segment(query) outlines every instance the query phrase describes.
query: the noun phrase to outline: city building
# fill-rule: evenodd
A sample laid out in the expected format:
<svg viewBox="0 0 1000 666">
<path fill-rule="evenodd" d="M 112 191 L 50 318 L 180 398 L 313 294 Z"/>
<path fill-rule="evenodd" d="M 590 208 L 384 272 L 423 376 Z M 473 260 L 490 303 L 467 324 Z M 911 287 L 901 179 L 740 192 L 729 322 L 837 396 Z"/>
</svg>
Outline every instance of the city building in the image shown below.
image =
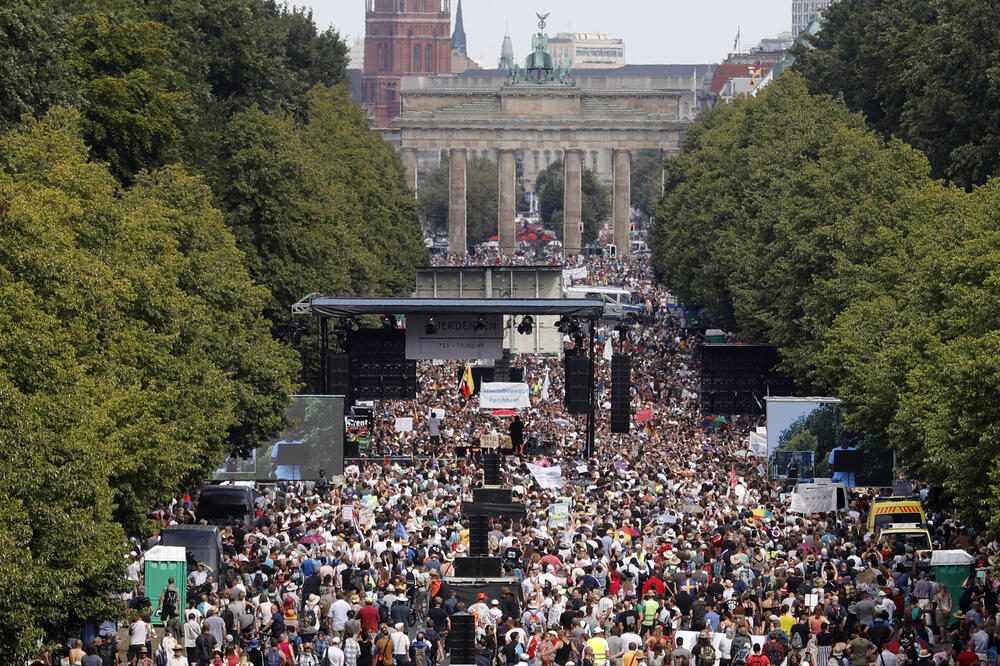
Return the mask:
<svg viewBox="0 0 1000 666">
<path fill-rule="evenodd" d="M 606 34 L 596 33 L 573 33 L 561 32 L 549 40 L 548 44 L 550 53 L 557 64 L 567 58 L 572 60 L 574 68 L 617 68 L 625 65 L 625 49 L 624 40 L 610 37 Z"/>
<path fill-rule="evenodd" d="M 361 96 L 361 104 L 375 128 L 386 128 L 401 111 L 400 82 L 404 76 L 434 75 L 451 73 L 452 48 L 450 0 L 366 0 L 366 31 Z"/>
<path fill-rule="evenodd" d="M 792 32 L 794 36 L 798 36 L 802 32 L 807 29 L 811 21 L 819 17 L 824 9 L 835 2 L 837 0 L 792 0 Z"/>
</svg>

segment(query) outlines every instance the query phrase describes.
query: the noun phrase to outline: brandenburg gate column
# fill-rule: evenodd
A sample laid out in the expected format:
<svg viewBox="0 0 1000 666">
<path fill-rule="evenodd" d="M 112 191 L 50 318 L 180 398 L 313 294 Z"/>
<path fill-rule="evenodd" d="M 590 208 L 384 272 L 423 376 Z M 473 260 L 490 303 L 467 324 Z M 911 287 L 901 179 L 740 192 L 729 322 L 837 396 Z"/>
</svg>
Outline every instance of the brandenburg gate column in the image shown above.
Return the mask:
<svg viewBox="0 0 1000 666">
<path fill-rule="evenodd" d="M 631 152 L 626 149 L 613 149 L 613 220 L 614 242 L 619 253 L 627 255 L 630 249 L 630 168 Z"/>
<path fill-rule="evenodd" d="M 405 171 L 406 184 L 413 190 L 415 195 L 417 190 L 417 152 L 416 148 L 401 148 L 401 155 Z"/>
<path fill-rule="evenodd" d="M 564 228 L 563 233 L 564 245 L 563 254 L 565 258 L 572 254 L 578 254 L 581 250 L 582 244 L 580 228 L 582 217 L 582 150 L 578 149 L 565 149 L 564 154 Z"/>
<path fill-rule="evenodd" d="M 498 192 L 498 225 L 499 247 L 503 255 L 513 255 L 515 251 L 516 183 L 516 166 L 515 151 L 510 149 L 500 149 L 498 157 L 498 171 L 499 175 Z"/>
<path fill-rule="evenodd" d="M 467 155 L 465 148 L 451 148 L 450 153 L 449 176 L 449 204 L 448 223 L 449 253 L 463 255 L 467 254 L 467 188 L 466 177 Z"/>
</svg>

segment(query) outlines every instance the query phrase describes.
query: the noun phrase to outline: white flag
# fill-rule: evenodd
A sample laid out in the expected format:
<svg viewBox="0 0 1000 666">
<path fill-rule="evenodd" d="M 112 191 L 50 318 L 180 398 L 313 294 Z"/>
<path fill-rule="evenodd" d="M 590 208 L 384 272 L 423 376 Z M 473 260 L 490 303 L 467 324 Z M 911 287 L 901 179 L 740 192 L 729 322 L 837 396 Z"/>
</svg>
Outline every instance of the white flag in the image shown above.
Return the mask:
<svg viewBox="0 0 1000 666">
<path fill-rule="evenodd" d="M 549 368 L 546 368 L 546 370 L 541 391 L 541 400 L 549 400 L 550 383 Z"/>
<path fill-rule="evenodd" d="M 606 342 L 605 347 L 603 353 L 603 359 L 609 362 L 612 360 L 613 352 L 611 338 L 610 336 L 606 338 Z"/>
</svg>

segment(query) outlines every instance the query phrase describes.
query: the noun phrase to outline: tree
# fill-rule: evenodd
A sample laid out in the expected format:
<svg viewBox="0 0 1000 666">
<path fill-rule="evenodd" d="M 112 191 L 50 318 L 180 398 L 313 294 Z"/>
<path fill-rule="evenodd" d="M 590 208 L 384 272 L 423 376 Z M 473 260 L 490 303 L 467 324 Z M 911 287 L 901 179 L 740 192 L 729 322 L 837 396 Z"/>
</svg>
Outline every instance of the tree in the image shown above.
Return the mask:
<svg viewBox="0 0 1000 666">
<path fill-rule="evenodd" d="M 467 241 L 470 248 L 498 235 L 498 195 L 499 173 L 497 163 L 484 158 L 473 157 L 467 161 L 466 173 L 467 203 Z M 420 212 L 430 223 L 434 229 L 447 230 L 450 185 L 449 178 L 450 159 L 444 155 L 439 166 L 429 171 L 419 189 Z M 517 182 L 514 200 L 521 201 L 524 197 L 523 187 Z"/>
<path fill-rule="evenodd" d="M 212 181 L 253 277 L 270 290 L 271 298 L 265 314 L 279 327 L 288 321 L 290 305 L 308 293 L 399 294 L 411 290 L 414 268 L 427 262 L 412 192 L 405 186 L 401 163 L 390 146 L 370 130 L 359 108 L 348 101 L 344 88 L 330 89 L 319 86 L 312 92 L 309 122 L 300 128 L 292 117 L 254 109 L 233 115 Z"/>
<path fill-rule="evenodd" d="M 998 101 L 1000 97 L 1000 79 L 996 74 L 995 55 L 1000 49 L 1000 6 L 983 0 L 958 0 L 940 3 L 933 0 L 846 0 L 828 8 L 823 29 L 809 44 L 795 48 L 796 66 L 807 78 L 811 91 L 842 96 L 850 109 L 864 113 L 870 126 L 886 137 L 897 136 L 926 153 L 935 177 L 943 177 L 964 188 L 982 183 L 1000 167 L 1000 139 Z"/>
<path fill-rule="evenodd" d="M 563 214 L 565 181 L 563 163 L 559 161 L 551 164 L 536 177 L 535 190 L 538 194 L 539 209 L 543 222 L 552 229 L 561 241 L 563 237 Z M 584 167 L 581 179 L 582 209 L 582 220 L 584 227 L 582 243 L 593 243 L 597 239 L 601 222 L 607 220 L 611 213 L 610 190 L 599 182 L 593 172 Z"/>
<path fill-rule="evenodd" d="M 122 189 L 104 164 L 90 162 L 78 112 L 54 107 L 41 121 L 30 120 L 0 140 L 0 300 L 6 312 L 0 324 L 0 436 L 0 552 L 19 572 L 0 581 L 0 637 L 14 661 L 26 658 L 42 643 L 60 641 L 84 622 L 120 617 L 124 609 L 115 594 L 123 589 L 124 535 L 144 532 L 147 507 L 215 469 L 226 453 L 249 449 L 284 425 L 294 356 L 271 337 L 261 311 L 267 293 L 249 279 L 234 241 L 201 178 L 175 166 L 141 176 L 129 190 Z"/>
<path fill-rule="evenodd" d="M 60 0 L 10 0 L 0 5 L 0 132 L 5 132 L 20 121 L 22 115 L 40 114 L 57 104 L 73 103 L 76 99 L 75 82 L 65 63 L 68 52 L 65 30 L 70 17 Z"/>
<path fill-rule="evenodd" d="M 631 165 L 630 197 L 631 205 L 641 211 L 646 217 L 650 216 L 663 191 L 663 164 L 664 160 L 662 151 L 653 149 L 644 149 L 639 151 Z"/>
</svg>

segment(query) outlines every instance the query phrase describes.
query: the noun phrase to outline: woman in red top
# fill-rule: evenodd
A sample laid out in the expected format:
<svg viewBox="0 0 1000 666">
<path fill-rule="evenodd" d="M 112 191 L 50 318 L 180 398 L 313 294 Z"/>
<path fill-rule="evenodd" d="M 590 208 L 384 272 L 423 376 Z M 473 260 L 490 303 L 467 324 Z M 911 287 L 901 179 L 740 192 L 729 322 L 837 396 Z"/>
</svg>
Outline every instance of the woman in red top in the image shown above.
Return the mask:
<svg viewBox="0 0 1000 666">
<path fill-rule="evenodd" d="M 297 660 L 293 647 L 289 641 L 287 633 L 282 633 L 279 638 L 278 648 L 282 655 L 282 664 L 295 664 Z"/>
</svg>

